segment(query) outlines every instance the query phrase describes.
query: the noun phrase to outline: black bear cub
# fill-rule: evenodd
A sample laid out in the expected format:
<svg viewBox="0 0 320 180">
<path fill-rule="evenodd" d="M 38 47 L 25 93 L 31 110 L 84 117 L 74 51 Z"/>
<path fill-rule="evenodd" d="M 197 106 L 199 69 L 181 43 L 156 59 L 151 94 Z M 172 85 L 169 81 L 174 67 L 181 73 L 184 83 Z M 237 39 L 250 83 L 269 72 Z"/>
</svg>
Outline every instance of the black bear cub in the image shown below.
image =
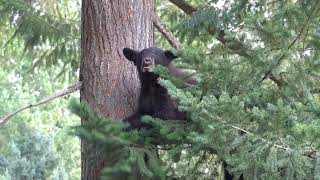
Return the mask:
<svg viewBox="0 0 320 180">
<path fill-rule="evenodd" d="M 147 115 L 155 118 L 159 118 L 165 120 L 186 120 L 187 118 L 186 113 L 178 110 L 176 101 L 172 99 L 168 93 L 167 89 L 161 86 L 158 82 L 159 76 L 153 72 L 153 68 L 157 65 L 168 67 L 173 60 L 177 57 L 170 51 L 164 51 L 158 48 L 151 47 L 143 50 L 139 52 L 128 48 L 124 48 L 123 51 L 124 56 L 130 61 L 132 61 L 137 68 L 141 85 L 141 88 L 139 97 L 138 108 L 135 113 L 128 117 L 123 120 L 129 123 L 131 128 L 136 129 L 146 128 L 147 129 L 151 127 L 151 126 L 141 121 L 142 116 Z"/>
</svg>

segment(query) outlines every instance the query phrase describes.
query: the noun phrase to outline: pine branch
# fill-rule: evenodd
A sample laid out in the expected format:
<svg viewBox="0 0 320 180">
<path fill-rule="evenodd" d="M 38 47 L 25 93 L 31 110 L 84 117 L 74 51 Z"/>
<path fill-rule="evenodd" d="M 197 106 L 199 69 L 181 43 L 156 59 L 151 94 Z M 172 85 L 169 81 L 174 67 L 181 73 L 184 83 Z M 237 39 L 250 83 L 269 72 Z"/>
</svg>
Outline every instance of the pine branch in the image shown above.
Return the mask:
<svg viewBox="0 0 320 180">
<path fill-rule="evenodd" d="M 27 9 L 17 9 L 23 12 L 24 16 L 26 16 L 27 19 L 33 19 L 48 27 L 52 29 L 58 33 L 62 34 L 73 39 L 81 40 L 80 39 L 80 37 L 76 37 L 75 35 L 68 33 L 49 23 L 45 20 L 43 18 L 45 17 L 55 19 L 56 21 L 61 20 L 59 17 L 59 19 L 55 17 L 55 16 L 43 11 L 36 11 L 41 13 L 34 14 L 34 13 L 36 10 L 30 5 L 22 1 L 15 1 L 11 2 L 9 1 L 5 3 L 7 3 L 12 6 L 14 6 L 17 4 L 21 7 L 27 6 Z M 43 14 L 42 16 L 38 16 L 38 14 Z M 65 18 L 64 20 L 66 20 Z M 77 20 L 76 22 L 78 22 Z"/>
<path fill-rule="evenodd" d="M 207 30 L 210 35 L 212 35 L 219 41 L 224 45 L 236 53 L 241 56 L 247 57 L 249 58 L 250 57 L 248 53 L 249 51 L 243 44 L 242 42 L 236 39 L 232 38 L 226 38 L 226 34 L 224 30 L 212 26 L 207 29 Z M 174 4 L 185 12 L 186 14 L 191 15 L 197 11 L 197 8 L 194 7 L 183 0 L 169 0 L 170 2 Z"/>
<path fill-rule="evenodd" d="M 43 99 L 37 102 L 29 104 L 24 106 L 12 113 L 0 119 L 0 126 L 4 126 L 9 120 L 11 118 L 20 112 L 24 111 L 26 109 L 30 108 L 44 104 L 48 103 L 49 102 L 54 99 L 61 97 L 79 90 L 82 85 L 82 82 L 77 82 L 79 83 L 74 84 L 59 92 L 49 97 Z"/>
<path fill-rule="evenodd" d="M 236 39 L 228 38 L 226 38 L 226 34 L 225 34 L 224 30 L 213 27 L 209 27 L 207 30 L 211 35 L 215 36 L 215 38 L 228 48 L 237 54 L 244 57 L 251 58 L 252 58 L 250 54 L 249 56 L 250 49 L 244 46 L 242 42 Z M 191 15 L 197 11 L 197 9 L 183 0 L 169 0 L 170 2 L 174 4 L 186 13 L 186 14 Z M 272 81 L 280 88 L 287 83 L 281 79 L 277 79 L 272 73 L 272 69 L 275 67 L 271 67 L 265 74 L 260 82 L 260 83 L 267 78 L 268 78 Z M 285 58 L 283 54 L 278 60 L 277 64 L 280 64 L 283 58 Z M 291 48 L 298 38 L 297 38 L 290 44 L 289 48 Z M 309 16 L 307 21 L 309 21 L 312 13 L 310 13 L 310 16 Z M 312 8 L 315 8 L 318 2 L 318 0 L 316 4 L 316 5 Z M 311 11 L 313 12 L 315 10 L 314 9 Z"/>
<path fill-rule="evenodd" d="M 316 8 L 318 3 L 320 2 L 318 0 L 315 5 L 313 7 L 310 14 L 309 14 L 307 19 L 296 38 L 291 42 L 287 49 L 288 50 L 290 50 L 300 37 L 301 37 L 302 33 L 307 26 L 307 24 L 308 24 L 315 9 Z M 270 78 L 272 80 L 270 77 L 275 77 L 272 74 L 272 70 L 280 65 L 285 57 L 285 54 L 283 54 L 272 67 L 268 70 L 260 81 L 260 83 L 266 79 L 266 78 Z M 278 84 L 276 81 L 274 82 Z"/>
<path fill-rule="evenodd" d="M 233 125 L 230 125 L 231 128 L 232 126 L 232 128 L 237 130 L 243 133 L 251 135 L 255 135 L 254 134 L 246 130 Z M 288 151 L 292 149 L 289 148 L 281 145 L 275 144 L 274 144 L 274 147 L 284 150 Z M 261 140 L 265 142 L 268 142 L 268 140 L 262 138 L 258 138 Z"/>
<path fill-rule="evenodd" d="M 69 33 L 67 33 L 51 24 L 50 24 L 46 21 L 45 21 L 42 19 L 38 17 L 33 15 L 34 14 L 30 14 L 31 18 L 33 18 L 38 21 L 51 28 L 57 32 L 58 33 L 64 34 L 65 36 L 69 36 L 71 38 L 75 39 L 80 40 L 80 37 L 77 37 Z"/>
<path fill-rule="evenodd" d="M 310 148 L 303 151 L 302 154 L 302 155 L 312 159 L 314 159 L 318 158 L 317 153 L 318 155 L 318 151 L 310 147 Z M 276 148 L 286 151 L 294 151 L 294 150 L 287 146 L 277 144 L 273 143 L 273 146 Z M 239 131 L 246 134 L 253 135 L 253 136 L 256 135 L 246 130 L 233 125 L 230 125 L 230 127 Z M 270 142 L 270 141 L 260 137 L 257 138 L 264 142 Z"/>
<path fill-rule="evenodd" d="M 173 35 L 173 33 L 168 30 L 157 15 L 155 15 L 154 18 L 154 24 L 157 29 L 162 33 L 173 47 L 177 49 L 182 47 L 180 46 L 182 46 L 178 39 Z M 317 158 L 316 154 L 318 153 L 316 150 L 310 149 L 303 152 L 302 151 L 302 155 L 313 159 Z M 270 73 L 268 76 L 270 79 L 276 83 L 278 87 L 282 87 L 285 83 L 286 82 L 281 79 L 277 79 Z M 233 125 L 228 125 L 232 128 L 244 133 L 251 135 L 256 135 L 246 130 Z M 289 147 L 277 144 L 274 143 L 273 146 L 279 149 L 281 149 L 285 151 L 293 151 L 293 149 L 289 148 Z M 270 141 L 260 137 L 258 138 L 264 142 L 270 142 Z M 221 35 L 222 35 L 221 40 L 223 40 L 225 34 L 222 30 Z M 290 44 L 290 49 L 294 43 L 298 38 L 296 38 L 293 43 Z M 177 69 L 176 68 L 173 64 L 172 66 L 174 66 L 173 69 Z M 172 71 L 175 72 L 175 70 Z"/>
<path fill-rule="evenodd" d="M 285 151 L 294 151 L 294 150 L 287 146 L 281 145 L 274 143 L 269 140 L 263 138 L 242 128 L 229 124 L 228 124 L 222 120 L 219 119 L 219 121 L 228 126 L 236 130 L 249 135 L 255 136 L 260 140 L 267 143 L 272 143 L 274 147 Z M 312 147 L 308 147 L 310 148 L 305 150 L 302 152 L 302 155 L 312 159 L 316 159 L 318 156 L 318 151 L 312 148 Z"/>
</svg>

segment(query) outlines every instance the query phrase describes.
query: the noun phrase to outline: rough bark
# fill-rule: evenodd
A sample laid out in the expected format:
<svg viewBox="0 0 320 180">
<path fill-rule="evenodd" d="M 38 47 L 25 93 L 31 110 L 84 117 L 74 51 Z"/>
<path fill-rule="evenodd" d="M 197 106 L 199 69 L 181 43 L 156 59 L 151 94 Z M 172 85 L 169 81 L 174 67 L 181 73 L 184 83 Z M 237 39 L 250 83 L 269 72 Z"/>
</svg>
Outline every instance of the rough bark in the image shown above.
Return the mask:
<svg viewBox="0 0 320 180">
<path fill-rule="evenodd" d="M 80 92 L 81 100 L 87 102 L 93 110 L 102 116 L 117 119 L 122 119 L 132 113 L 137 105 L 137 99 L 139 88 L 139 84 L 136 71 L 132 64 L 127 61 L 122 54 L 122 48 L 127 47 L 139 50 L 153 45 L 153 26 L 152 19 L 154 11 L 154 4 L 153 0 L 82 0 L 82 20 L 81 53 L 80 79 L 83 83 L 83 87 Z M 82 179 L 89 180 L 99 179 L 99 170 L 108 165 L 108 161 L 99 159 L 99 155 L 91 148 L 88 142 L 82 141 L 81 147 L 82 165 Z M 82 120 L 83 125 L 86 121 Z"/>
</svg>

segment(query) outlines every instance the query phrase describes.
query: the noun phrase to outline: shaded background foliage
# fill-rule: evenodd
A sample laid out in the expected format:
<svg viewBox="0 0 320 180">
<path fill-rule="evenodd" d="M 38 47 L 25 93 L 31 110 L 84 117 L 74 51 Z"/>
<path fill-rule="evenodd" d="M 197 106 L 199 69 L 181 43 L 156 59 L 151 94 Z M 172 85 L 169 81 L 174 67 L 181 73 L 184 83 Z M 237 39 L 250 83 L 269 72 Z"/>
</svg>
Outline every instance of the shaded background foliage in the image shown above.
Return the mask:
<svg viewBox="0 0 320 180">
<path fill-rule="evenodd" d="M 0 0 L 0 19 L 0 48 L 1 63 L 0 82 L 0 111 L 1 117 L 23 105 L 40 100 L 67 86 L 78 79 L 77 74 L 79 59 L 79 45 L 80 33 L 79 29 L 80 19 L 80 1 L 28 1 L 16 0 L 10 1 Z M 11 122 L 0 128 L 0 168 L 0 179 L 80 179 L 80 147 L 78 139 L 69 135 L 69 127 L 80 123 L 78 118 L 68 112 L 66 96 L 42 107 L 30 109 L 13 118 Z"/>
<path fill-rule="evenodd" d="M 131 172 L 130 167 L 137 164 L 141 173 L 150 179 L 157 171 L 160 179 L 169 176 L 184 179 L 191 177 L 206 179 L 219 176 L 219 163 L 222 158 L 230 164 L 230 169 L 238 175 L 244 173 L 248 179 L 282 179 L 284 174 L 289 179 L 319 179 L 319 157 L 314 161 L 305 156 L 316 157 L 316 152 L 320 147 L 320 126 L 319 81 L 320 73 L 319 46 L 319 19 L 320 3 L 314 0 L 284 1 L 257 0 L 223 1 L 187 0 L 193 9 L 183 11 L 172 3 L 173 1 L 156 1 L 157 12 L 165 23 L 181 41 L 184 48 L 176 52 L 181 57 L 176 61 L 179 66 L 197 70 L 196 76 L 201 80 L 199 86 L 178 90 L 168 79 L 168 75 L 160 70 L 163 85 L 167 87 L 172 95 L 180 100 L 181 109 L 192 113 L 192 121 L 187 129 L 178 128 L 169 124 L 158 124 L 149 118 L 156 127 L 155 134 L 170 145 L 164 145 L 165 150 L 160 151 L 163 162 L 153 161 L 147 165 L 142 162 L 141 152 L 154 156 L 147 148 L 152 148 L 153 136 L 147 137 L 137 132 L 127 136 L 119 134 L 119 125 L 96 134 L 92 135 L 82 131 L 77 135 L 96 141 L 100 140 L 107 143 L 103 137 L 106 133 L 118 135 L 122 138 L 115 141 L 121 146 L 140 143 L 146 148 L 136 148 L 126 149 L 129 160 L 113 169 L 104 170 L 107 175 L 117 172 Z M 36 101 L 76 81 L 79 61 L 80 17 L 80 2 L 68 0 L 0 0 L 0 61 L 1 65 L 0 78 L 0 113 L 1 117 L 23 105 Z M 71 126 L 79 125 L 79 118 L 71 114 L 67 107 L 68 101 L 66 96 L 47 105 L 28 110 L 15 117 L 4 127 L 0 127 L 0 179 L 17 178 L 25 178 L 80 179 L 80 153 L 79 140 L 68 134 Z M 156 32 L 156 46 L 166 49 L 172 48 L 160 34 Z M 97 117 L 93 116 L 92 120 L 94 128 Z M 73 109 L 79 116 L 86 115 L 80 113 Z M 112 122 L 106 121 L 108 128 Z M 287 149 L 279 149 L 278 145 Z M 106 148 L 102 143 L 101 148 Z"/>
</svg>

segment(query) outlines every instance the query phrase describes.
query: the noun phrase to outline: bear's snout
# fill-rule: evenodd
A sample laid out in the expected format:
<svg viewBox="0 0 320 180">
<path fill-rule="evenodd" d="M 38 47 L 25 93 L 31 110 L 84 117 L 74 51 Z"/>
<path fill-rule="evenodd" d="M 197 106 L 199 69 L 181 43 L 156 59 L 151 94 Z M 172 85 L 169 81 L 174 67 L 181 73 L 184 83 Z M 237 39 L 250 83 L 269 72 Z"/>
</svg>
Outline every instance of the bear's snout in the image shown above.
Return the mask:
<svg viewBox="0 0 320 180">
<path fill-rule="evenodd" d="M 145 57 L 145 59 L 144 57 L 142 61 L 141 68 L 142 72 L 152 72 L 152 70 L 154 66 L 154 59 L 153 59 L 149 57 Z"/>
<path fill-rule="evenodd" d="M 143 65 L 152 65 L 153 60 L 150 58 L 145 58 L 143 63 L 145 64 Z"/>
</svg>

